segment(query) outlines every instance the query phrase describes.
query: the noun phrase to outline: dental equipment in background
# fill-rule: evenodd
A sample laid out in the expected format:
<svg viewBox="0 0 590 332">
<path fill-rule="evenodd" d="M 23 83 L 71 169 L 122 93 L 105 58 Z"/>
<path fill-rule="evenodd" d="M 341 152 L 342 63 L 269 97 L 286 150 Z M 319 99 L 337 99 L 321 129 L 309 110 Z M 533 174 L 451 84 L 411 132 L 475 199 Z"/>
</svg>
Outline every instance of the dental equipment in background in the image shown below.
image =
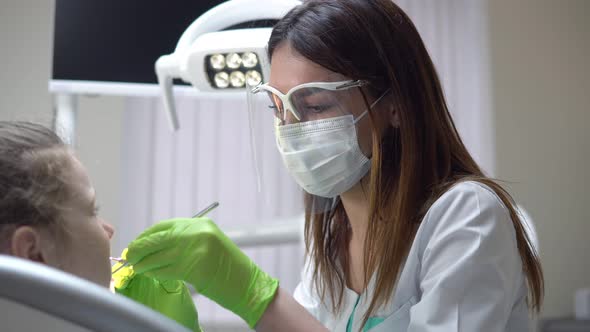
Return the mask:
<svg viewBox="0 0 590 332">
<path fill-rule="evenodd" d="M 291 9 L 301 2 L 298 0 L 229 0 L 211 9 L 194 21 L 181 36 L 173 53 L 161 56 L 155 63 L 155 70 L 164 101 L 164 107 L 173 130 L 180 129 L 173 96 L 173 78 L 179 78 L 195 87 L 198 91 L 220 93 L 243 92 L 247 85 L 255 85 L 269 78 L 269 62 L 266 52 L 266 47 L 272 31 L 272 27 L 256 28 L 236 28 L 242 25 L 263 21 L 278 21 Z"/>
</svg>

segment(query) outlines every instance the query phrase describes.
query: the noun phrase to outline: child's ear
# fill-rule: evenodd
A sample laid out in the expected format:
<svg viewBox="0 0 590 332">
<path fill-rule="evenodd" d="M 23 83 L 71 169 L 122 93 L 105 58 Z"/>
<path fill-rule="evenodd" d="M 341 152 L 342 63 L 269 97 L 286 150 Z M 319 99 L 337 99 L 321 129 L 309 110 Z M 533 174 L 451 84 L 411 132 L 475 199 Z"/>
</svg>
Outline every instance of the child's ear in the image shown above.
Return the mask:
<svg viewBox="0 0 590 332">
<path fill-rule="evenodd" d="M 30 226 L 19 226 L 14 232 L 11 238 L 11 254 L 14 256 L 33 261 L 43 263 L 45 263 L 45 259 L 43 255 L 41 243 L 41 236 L 37 229 Z"/>
</svg>

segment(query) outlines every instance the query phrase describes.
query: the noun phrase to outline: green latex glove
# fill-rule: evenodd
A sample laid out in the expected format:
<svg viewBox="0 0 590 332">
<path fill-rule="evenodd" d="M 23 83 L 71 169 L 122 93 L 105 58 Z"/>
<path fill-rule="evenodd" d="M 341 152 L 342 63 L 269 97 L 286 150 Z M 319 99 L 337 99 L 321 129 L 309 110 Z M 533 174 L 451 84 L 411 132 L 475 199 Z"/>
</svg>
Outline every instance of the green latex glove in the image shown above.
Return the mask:
<svg viewBox="0 0 590 332">
<path fill-rule="evenodd" d="M 128 265 L 117 271 L 113 276 L 114 287 L 116 292 L 145 305 L 153 309 L 174 320 L 195 332 L 202 332 L 198 320 L 198 314 L 192 298 L 188 289 L 184 282 L 177 280 L 159 281 L 153 278 L 147 276 L 134 273 L 133 268 Z M 119 267 L 120 262 L 113 267 L 113 271 Z M 125 258 L 126 249 L 122 254 L 122 258 Z"/>
<path fill-rule="evenodd" d="M 234 244 L 209 218 L 195 218 L 193 219 L 175 219 L 163 221 L 149 228 L 130 244 L 127 259 L 133 265 L 135 272 L 161 280 L 183 280 L 192 284 L 198 292 L 238 315 L 253 329 L 278 290 L 278 280 L 271 277 L 263 271 Z"/>
</svg>

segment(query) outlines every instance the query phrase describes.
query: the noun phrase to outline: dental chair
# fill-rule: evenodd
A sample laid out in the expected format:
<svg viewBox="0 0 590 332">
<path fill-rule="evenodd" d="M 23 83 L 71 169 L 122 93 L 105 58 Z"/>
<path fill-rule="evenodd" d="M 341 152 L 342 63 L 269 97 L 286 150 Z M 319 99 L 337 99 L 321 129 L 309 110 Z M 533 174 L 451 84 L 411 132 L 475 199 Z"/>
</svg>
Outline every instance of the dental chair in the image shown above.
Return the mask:
<svg viewBox="0 0 590 332">
<path fill-rule="evenodd" d="M 100 331 L 141 332 L 189 332 L 189 330 L 166 317 L 144 306 L 90 282 L 44 265 L 5 255 L 0 255 L 0 331 L 5 332 L 37 331 L 62 332 Z"/>
</svg>

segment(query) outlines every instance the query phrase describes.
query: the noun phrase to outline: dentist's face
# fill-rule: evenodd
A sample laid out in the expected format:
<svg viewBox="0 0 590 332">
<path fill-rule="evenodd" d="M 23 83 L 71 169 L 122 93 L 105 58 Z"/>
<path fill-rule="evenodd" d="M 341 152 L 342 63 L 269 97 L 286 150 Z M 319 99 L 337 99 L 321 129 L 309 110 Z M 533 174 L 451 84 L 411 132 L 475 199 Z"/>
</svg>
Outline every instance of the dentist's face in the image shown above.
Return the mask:
<svg viewBox="0 0 590 332">
<path fill-rule="evenodd" d="M 271 67 L 269 85 L 285 94 L 293 88 L 305 83 L 316 82 L 334 82 L 351 80 L 351 78 L 339 73 L 334 72 L 306 58 L 296 51 L 289 42 L 284 42 L 274 50 L 271 61 Z M 348 111 L 340 114 L 351 114 L 356 118 L 366 110 L 367 106 L 359 89 L 355 87 L 348 90 L 343 94 L 343 99 L 339 96 L 338 103 Z M 371 136 L 373 129 L 368 115 L 356 125 L 358 141 L 362 152 L 367 156 L 371 156 L 372 142 Z M 387 123 L 387 103 L 385 99 L 372 108 L 377 128 L 381 131 L 384 129 Z M 297 123 L 290 112 L 286 112 L 286 123 Z M 377 99 L 370 96 L 369 90 L 363 90 L 368 98 L 368 103 L 371 104 Z M 316 104 L 318 100 L 307 100 L 312 104 Z"/>
<path fill-rule="evenodd" d="M 64 175 L 69 186 L 68 195 L 60 221 L 55 228 L 60 228 L 52 235 L 53 239 L 44 237 L 50 241 L 45 241 L 44 248 L 46 255 L 46 263 L 65 271 L 104 286 L 108 287 L 111 279 L 109 255 L 110 255 L 110 239 L 114 232 L 113 227 L 100 218 L 97 213 L 95 191 L 83 166 L 76 158 L 72 156 L 71 169 Z"/>
</svg>

